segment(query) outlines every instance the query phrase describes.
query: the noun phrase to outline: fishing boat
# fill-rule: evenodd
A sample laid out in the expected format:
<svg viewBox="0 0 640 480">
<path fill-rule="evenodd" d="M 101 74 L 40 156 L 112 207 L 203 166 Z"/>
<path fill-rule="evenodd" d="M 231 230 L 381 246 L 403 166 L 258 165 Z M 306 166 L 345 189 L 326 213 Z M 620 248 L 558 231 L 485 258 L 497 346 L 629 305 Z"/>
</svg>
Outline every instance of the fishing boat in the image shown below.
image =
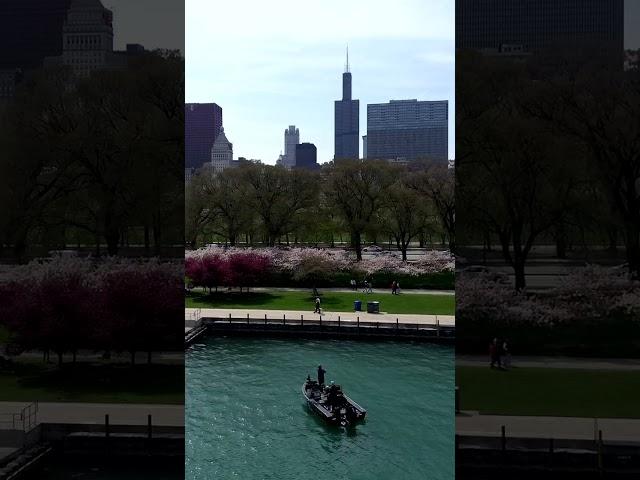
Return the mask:
<svg viewBox="0 0 640 480">
<path fill-rule="evenodd" d="M 319 385 L 318 382 L 307 377 L 307 381 L 302 386 L 302 392 L 304 397 L 310 410 L 329 424 L 347 428 L 355 426 L 356 423 L 364 419 L 367 411 L 343 393 L 340 385 L 332 384 L 328 386 Z"/>
</svg>

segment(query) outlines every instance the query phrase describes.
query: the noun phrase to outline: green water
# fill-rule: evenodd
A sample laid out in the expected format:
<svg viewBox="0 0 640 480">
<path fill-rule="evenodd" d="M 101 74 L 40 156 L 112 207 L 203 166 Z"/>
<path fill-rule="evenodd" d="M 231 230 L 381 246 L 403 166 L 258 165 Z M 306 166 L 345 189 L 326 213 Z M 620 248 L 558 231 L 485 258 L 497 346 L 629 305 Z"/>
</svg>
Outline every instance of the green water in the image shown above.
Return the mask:
<svg viewBox="0 0 640 480">
<path fill-rule="evenodd" d="M 71 479 L 82 480 L 176 480 L 184 478 L 180 458 L 171 459 L 163 458 L 138 458 L 92 459 L 81 456 L 75 457 L 61 456 L 50 461 L 41 468 L 27 476 L 24 480 L 67 480 Z"/>
<path fill-rule="evenodd" d="M 427 344 L 393 343 L 371 343 L 348 341 L 208 338 L 187 352 L 186 475 L 186 480 L 232 479 L 361 480 L 449 480 L 454 478 L 454 352 L 453 348 Z M 301 386 L 308 372 L 313 375 L 319 362 L 327 369 L 327 381 L 334 380 L 342 385 L 348 395 L 367 409 L 367 420 L 352 432 L 344 432 L 326 425 L 308 411 L 301 393 Z"/>
</svg>

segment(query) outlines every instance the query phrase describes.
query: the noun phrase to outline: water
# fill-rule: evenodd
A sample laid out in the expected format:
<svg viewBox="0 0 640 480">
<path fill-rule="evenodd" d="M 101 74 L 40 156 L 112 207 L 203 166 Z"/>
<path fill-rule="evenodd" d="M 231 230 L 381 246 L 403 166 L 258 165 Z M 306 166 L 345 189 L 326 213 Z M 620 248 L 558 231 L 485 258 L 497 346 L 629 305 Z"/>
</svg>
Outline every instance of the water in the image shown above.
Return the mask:
<svg viewBox="0 0 640 480">
<path fill-rule="evenodd" d="M 454 479 L 454 352 L 452 348 L 428 344 L 354 342 L 347 341 L 208 338 L 187 352 L 186 439 L 186 480 L 220 479 L 335 480 L 435 480 Z M 326 379 L 341 384 L 346 394 L 367 409 L 367 420 L 350 433 L 326 425 L 308 410 L 301 393 L 301 386 L 308 373 L 313 377 L 320 362 L 327 371 Z"/>
<path fill-rule="evenodd" d="M 77 457 L 61 456 L 50 461 L 41 468 L 27 476 L 25 480 L 67 480 L 71 479 L 84 480 L 176 480 L 185 478 L 181 463 L 181 458 L 177 457 L 173 459 L 161 458 L 142 458 L 93 459 L 82 456 Z"/>
</svg>

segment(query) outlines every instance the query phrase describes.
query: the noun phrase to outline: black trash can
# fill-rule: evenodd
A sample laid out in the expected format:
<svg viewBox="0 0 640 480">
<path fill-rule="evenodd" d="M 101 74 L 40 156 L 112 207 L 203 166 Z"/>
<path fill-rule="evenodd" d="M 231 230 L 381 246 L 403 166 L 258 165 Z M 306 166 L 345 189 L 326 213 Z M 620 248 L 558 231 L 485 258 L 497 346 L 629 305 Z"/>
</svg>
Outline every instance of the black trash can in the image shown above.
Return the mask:
<svg viewBox="0 0 640 480">
<path fill-rule="evenodd" d="M 379 306 L 379 302 L 377 301 L 369 301 L 371 302 L 367 302 L 367 313 L 379 313 L 380 311 Z"/>
</svg>

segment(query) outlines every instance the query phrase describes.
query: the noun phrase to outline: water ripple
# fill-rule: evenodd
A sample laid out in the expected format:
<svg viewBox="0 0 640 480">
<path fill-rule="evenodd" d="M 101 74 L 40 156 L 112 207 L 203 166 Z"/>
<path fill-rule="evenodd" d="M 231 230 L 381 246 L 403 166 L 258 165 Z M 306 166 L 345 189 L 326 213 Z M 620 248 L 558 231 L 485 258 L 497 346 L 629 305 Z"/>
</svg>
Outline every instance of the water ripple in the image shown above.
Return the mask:
<svg viewBox="0 0 640 480">
<path fill-rule="evenodd" d="M 187 354 L 186 479 L 191 480 L 230 479 L 363 480 L 389 479 L 420 480 L 449 480 L 454 478 L 454 353 L 452 348 L 426 344 L 323 341 L 211 338 L 192 347 Z M 299 389 L 307 374 L 313 374 L 320 363 L 328 370 L 327 378 L 341 384 L 349 396 L 367 408 L 369 418 L 353 432 L 342 432 L 324 425 L 321 420 L 308 412 Z"/>
</svg>

